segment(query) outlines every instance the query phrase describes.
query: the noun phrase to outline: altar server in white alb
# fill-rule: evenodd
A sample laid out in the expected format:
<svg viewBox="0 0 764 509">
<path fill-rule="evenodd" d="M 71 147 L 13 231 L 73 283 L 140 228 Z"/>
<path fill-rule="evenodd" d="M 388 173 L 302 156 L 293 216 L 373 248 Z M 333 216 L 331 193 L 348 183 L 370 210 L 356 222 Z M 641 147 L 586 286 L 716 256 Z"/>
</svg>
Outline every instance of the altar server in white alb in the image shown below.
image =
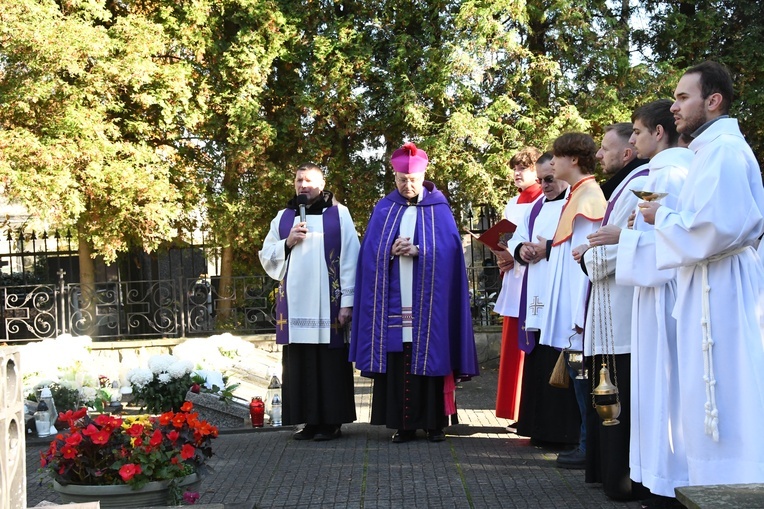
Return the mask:
<svg viewBox="0 0 764 509">
<path fill-rule="evenodd" d="M 563 207 L 549 250 L 547 281 L 540 300 L 545 305 L 543 318 L 540 324 L 540 344 L 550 346 L 560 351 L 567 348 L 578 351 L 583 351 L 582 337 L 588 281 L 573 255 L 574 247 L 582 245 L 588 235 L 599 229 L 607 204 L 604 195 L 593 174 L 595 170 L 597 147 L 593 139 L 587 133 L 564 133 L 554 141 L 552 165 L 557 179 L 562 179 L 570 185 L 569 197 Z M 573 383 L 581 420 L 579 446 L 571 452 L 558 454 L 557 465 L 563 468 L 585 469 L 587 434 L 585 415 L 587 406 L 591 404 L 589 382 L 585 379 L 576 379 L 574 372 Z M 537 235 L 536 240 L 545 244 L 547 239 Z M 528 331 L 533 328 L 526 324 Z"/>
<path fill-rule="evenodd" d="M 348 348 L 345 329 L 352 317 L 357 258 L 360 244 L 352 219 L 346 207 L 336 202 L 332 193 L 324 190 L 325 182 L 321 168 L 309 162 L 298 168 L 295 175 L 295 195 L 273 220 L 259 256 L 265 270 L 272 279 L 280 281 L 276 299 L 276 341 L 283 345 L 282 364 L 283 425 L 306 423 L 305 427 L 293 435 L 296 440 L 331 440 L 341 436 L 341 424 L 356 420 L 352 365 L 348 360 Z"/>
<path fill-rule="evenodd" d="M 694 138 L 689 147 L 695 154 L 675 209 L 652 202 L 639 203 L 645 221 L 655 225 L 657 268 L 677 268 L 677 300 L 673 314 L 677 321 L 677 348 L 682 416 L 690 485 L 764 483 L 764 435 L 760 432 L 764 418 L 764 345 L 762 337 L 762 321 L 764 310 L 764 269 L 753 246 L 764 230 L 764 192 L 759 166 L 735 119 L 727 117 L 734 90 L 728 70 L 716 62 L 705 62 L 686 70 L 676 87 L 672 108 L 677 130 Z"/>
<path fill-rule="evenodd" d="M 551 163 L 552 153 L 546 152 L 535 162 L 536 173 L 544 196 L 532 204 L 507 245 L 517 264 L 527 266 L 522 280 L 518 324 L 518 347 L 525 353 L 522 372 L 522 390 L 517 427 L 517 434 L 541 443 L 569 444 L 577 446 L 579 441 L 580 417 L 574 390 L 571 384 L 566 390 L 549 385 L 549 379 L 560 353 L 550 346 L 538 344 L 538 332 L 546 306 L 540 299 L 545 290 L 548 267 L 548 257 L 551 241 L 542 243 L 536 242 L 537 236 L 551 240 L 557 227 L 562 209 L 568 197 L 570 187 L 566 181 L 555 178 L 555 173 Z"/>
<path fill-rule="evenodd" d="M 676 300 L 676 269 L 657 269 L 655 261 L 655 233 L 652 226 L 645 223 L 639 215 L 631 229 L 611 225 L 603 226 L 591 241 L 593 245 L 617 244 L 617 263 L 615 275 L 617 284 L 635 287 L 632 310 L 631 343 L 631 411 L 629 464 L 631 480 L 644 484 L 654 496 L 642 505 L 661 507 L 675 502 L 661 497 L 674 498 L 674 488 L 688 485 L 687 463 L 681 424 L 681 408 L 679 394 L 678 360 L 676 348 L 676 321 L 671 314 Z M 649 171 L 641 191 L 667 194 L 659 200 L 667 207 L 675 207 L 694 154 L 691 150 L 677 146 L 679 138 L 670 109 L 673 101 L 664 98 L 639 107 L 632 115 L 633 133 L 630 140 L 640 158 L 649 159 Z"/>
</svg>

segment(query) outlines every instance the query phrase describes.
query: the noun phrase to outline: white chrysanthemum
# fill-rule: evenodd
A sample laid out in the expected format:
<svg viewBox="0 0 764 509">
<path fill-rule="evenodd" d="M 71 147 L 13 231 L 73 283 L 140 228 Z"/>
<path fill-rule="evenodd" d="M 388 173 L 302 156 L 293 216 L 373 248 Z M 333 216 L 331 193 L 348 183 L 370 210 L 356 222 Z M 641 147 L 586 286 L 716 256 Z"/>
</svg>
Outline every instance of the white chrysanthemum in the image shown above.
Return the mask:
<svg viewBox="0 0 764 509">
<path fill-rule="evenodd" d="M 216 371 L 210 370 L 195 370 L 193 375 L 197 375 L 205 379 L 205 383 L 203 385 L 208 389 L 212 389 L 215 384 L 219 389 L 223 389 L 225 386 L 223 379 L 222 373 Z"/>
<path fill-rule="evenodd" d="M 172 380 L 171 375 L 168 373 L 161 373 L 158 375 L 158 379 L 161 384 L 166 384 Z"/>
<path fill-rule="evenodd" d="M 144 368 L 133 368 L 128 372 L 127 377 L 128 382 L 132 385 L 140 389 L 146 386 L 150 382 L 152 381 L 154 376 L 151 370 Z"/>
<path fill-rule="evenodd" d="M 75 380 L 63 378 L 59 380 L 59 384 L 63 387 L 67 389 L 79 389 L 79 388 Z"/>
<path fill-rule="evenodd" d="M 159 354 L 161 355 L 156 355 L 149 358 L 148 363 L 149 369 L 155 374 L 163 373 L 167 372 L 169 368 L 176 360 L 172 355 L 168 354 Z"/>
<path fill-rule="evenodd" d="M 97 393 L 95 388 L 91 387 L 82 387 L 80 390 L 82 400 L 86 402 L 90 402 L 94 401 Z"/>
<path fill-rule="evenodd" d="M 193 364 L 189 361 L 183 360 L 179 360 L 174 363 L 168 368 L 167 373 L 174 379 L 178 379 L 191 372 L 193 368 Z"/>
</svg>

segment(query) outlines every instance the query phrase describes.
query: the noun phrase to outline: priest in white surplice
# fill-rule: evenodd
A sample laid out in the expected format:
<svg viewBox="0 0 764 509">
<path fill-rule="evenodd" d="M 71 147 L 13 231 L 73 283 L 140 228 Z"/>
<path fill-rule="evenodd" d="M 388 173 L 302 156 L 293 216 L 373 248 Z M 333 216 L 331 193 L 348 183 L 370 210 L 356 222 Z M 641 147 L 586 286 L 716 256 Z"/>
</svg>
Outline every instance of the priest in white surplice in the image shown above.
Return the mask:
<svg viewBox="0 0 764 509">
<path fill-rule="evenodd" d="M 764 192 L 758 163 L 740 131 L 737 120 L 727 116 L 733 93 L 732 81 L 726 68 L 714 62 L 705 62 L 687 70 L 677 85 L 672 109 L 679 133 L 690 133 L 694 139 L 688 147 L 695 152 L 687 179 L 674 209 L 654 203 L 639 203 L 646 222 L 655 224 L 657 267 L 677 269 L 677 300 L 673 314 L 677 321 L 677 354 L 679 358 L 679 385 L 682 404 L 682 423 L 688 461 L 690 485 L 764 483 L 764 438 L 760 430 L 764 415 L 764 349 L 761 330 L 764 316 L 764 269 L 753 246 L 764 230 Z"/>
<path fill-rule="evenodd" d="M 611 498 L 621 500 L 640 498 L 646 490 L 630 482 L 628 457 L 629 447 L 629 426 L 631 407 L 630 361 L 631 353 L 631 311 L 634 289 L 630 286 L 618 286 L 615 281 L 617 247 L 613 246 L 600 246 L 585 250 L 580 267 L 587 273 L 592 285 L 587 313 L 584 341 L 585 358 L 588 366 L 593 366 L 594 386 L 599 380 L 599 371 L 606 354 L 614 355 L 610 368 L 611 380 L 618 386 L 621 411 L 619 419 L 624 425 L 604 426 L 601 419 L 591 404 L 587 406 L 588 449 L 585 482 L 590 483 L 601 482 L 605 493 Z M 611 176 L 606 184 L 612 189 L 602 224 L 627 227 L 629 215 L 636 209 L 638 199 L 629 189 L 640 189 L 647 174 L 646 160 L 637 158 L 634 148 L 629 142 L 632 132 L 632 124 L 623 122 L 607 126 L 597 156 L 605 174 Z M 605 317 L 612 321 L 612 337 L 602 321 Z"/>
<path fill-rule="evenodd" d="M 686 456 L 681 425 L 681 408 L 679 395 L 678 360 L 676 350 L 676 321 L 671 315 L 674 306 L 676 293 L 675 269 L 657 269 L 655 261 L 655 237 L 653 228 L 637 216 L 632 230 L 614 225 L 603 226 L 589 241 L 594 245 L 617 244 L 616 283 L 635 287 L 632 310 L 631 385 L 632 394 L 629 463 L 631 480 L 641 483 L 657 496 L 674 498 L 674 488 L 688 485 Z M 666 206 L 675 207 L 681 188 L 684 183 L 693 154 L 689 149 L 677 146 L 679 136 L 670 109 L 672 101 L 665 99 L 642 105 L 632 114 L 633 132 L 630 140 L 640 157 L 649 159 L 649 172 L 641 190 L 668 194 L 660 200 Z"/>
<path fill-rule="evenodd" d="M 345 329 L 352 316 L 356 267 L 360 244 L 352 219 L 346 207 L 336 202 L 332 193 L 324 190 L 325 182 L 322 170 L 311 162 L 299 167 L 295 175 L 295 195 L 271 223 L 270 229 L 259 255 L 263 267 L 270 277 L 280 281 L 276 305 L 276 340 L 283 345 L 282 364 L 283 425 L 306 423 L 305 427 L 293 435 L 296 440 L 330 440 L 339 437 L 341 424 L 356 420 L 352 365 L 349 361 Z M 301 206 L 305 212 L 305 223 L 301 219 Z"/>
<path fill-rule="evenodd" d="M 605 211 L 606 200 L 593 175 L 595 167 L 597 147 L 590 135 L 582 133 L 565 133 L 554 141 L 552 163 L 556 177 L 569 183 L 571 187 L 569 198 L 563 208 L 557 228 L 551 242 L 546 287 L 540 300 L 547 306 L 540 328 L 540 344 L 553 347 L 559 351 L 566 348 L 581 351 L 583 347 L 581 334 L 584 324 L 584 313 L 588 280 L 579 267 L 572 254 L 572 247 L 585 243 L 587 235 L 598 229 Z M 557 465 L 564 468 L 584 469 L 587 437 L 585 423 L 586 406 L 590 404 L 588 381 L 573 378 L 573 383 L 582 420 L 579 447 L 570 453 L 558 455 Z M 537 236 L 536 240 L 545 247 L 547 239 Z"/>
</svg>

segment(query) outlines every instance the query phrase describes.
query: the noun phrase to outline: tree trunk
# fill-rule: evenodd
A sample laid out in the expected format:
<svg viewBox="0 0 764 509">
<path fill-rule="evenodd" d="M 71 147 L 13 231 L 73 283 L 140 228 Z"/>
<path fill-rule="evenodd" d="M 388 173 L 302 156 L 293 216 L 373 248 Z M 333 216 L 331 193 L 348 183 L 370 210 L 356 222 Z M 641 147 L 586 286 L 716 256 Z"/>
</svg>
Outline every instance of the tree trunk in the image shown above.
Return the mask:
<svg viewBox="0 0 764 509">
<path fill-rule="evenodd" d="M 78 254 L 80 278 L 79 281 L 80 287 L 80 291 L 78 316 L 72 315 L 72 329 L 79 334 L 84 335 L 92 336 L 96 329 L 96 303 L 95 280 L 95 269 L 91 246 L 87 240 L 82 227 L 78 225 Z"/>
<path fill-rule="evenodd" d="M 221 259 L 220 278 L 218 294 L 220 299 L 217 308 L 217 324 L 224 323 L 228 321 L 231 316 L 232 306 L 232 298 L 234 294 L 232 274 L 233 270 L 233 259 L 234 249 L 230 244 L 221 248 Z"/>
</svg>

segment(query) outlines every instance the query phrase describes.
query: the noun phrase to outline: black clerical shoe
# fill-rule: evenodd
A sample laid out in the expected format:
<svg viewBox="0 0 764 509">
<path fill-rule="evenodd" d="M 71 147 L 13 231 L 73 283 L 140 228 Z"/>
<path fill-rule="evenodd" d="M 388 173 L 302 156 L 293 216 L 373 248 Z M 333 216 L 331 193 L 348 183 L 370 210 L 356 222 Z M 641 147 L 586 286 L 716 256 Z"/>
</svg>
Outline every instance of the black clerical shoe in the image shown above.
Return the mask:
<svg viewBox="0 0 764 509">
<path fill-rule="evenodd" d="M 403 443 L 414 440 L 416 437 L 416 430 L 399 430 L 392 436 L 392 443 Z"/>
<path fill-rule="evenodd" d="M 559 454 L 556 461 L 556 465 L 561 468 L 572 469 L 585 469 L 586 457 L 585 451 L 577 448 L 570 454 L 564 456 Z"/>
<path fill-rule="evenodd" d="M 446 435 L 442 429 L 431 429 L 427 431 L 427 437 L 428 441 L 433 442 L 441 442 L 446 440 Z"/>
<path fill-rule="evenodd" d="M 330 425 L 322 427 L 320 431 L 316 433 L 313 439 L 315 441 L 327 441 L 336 439 L 341 437 L 341 429 L 340 425 Z"/>
<path fill-rule="evenodd" d="M 313 440 L 319 428 L 319 425 L 312 425 L 308 424 L 301 429 L 297 432 L 293 434 L 293 439 L 298 440 Z"/>
</svg>

